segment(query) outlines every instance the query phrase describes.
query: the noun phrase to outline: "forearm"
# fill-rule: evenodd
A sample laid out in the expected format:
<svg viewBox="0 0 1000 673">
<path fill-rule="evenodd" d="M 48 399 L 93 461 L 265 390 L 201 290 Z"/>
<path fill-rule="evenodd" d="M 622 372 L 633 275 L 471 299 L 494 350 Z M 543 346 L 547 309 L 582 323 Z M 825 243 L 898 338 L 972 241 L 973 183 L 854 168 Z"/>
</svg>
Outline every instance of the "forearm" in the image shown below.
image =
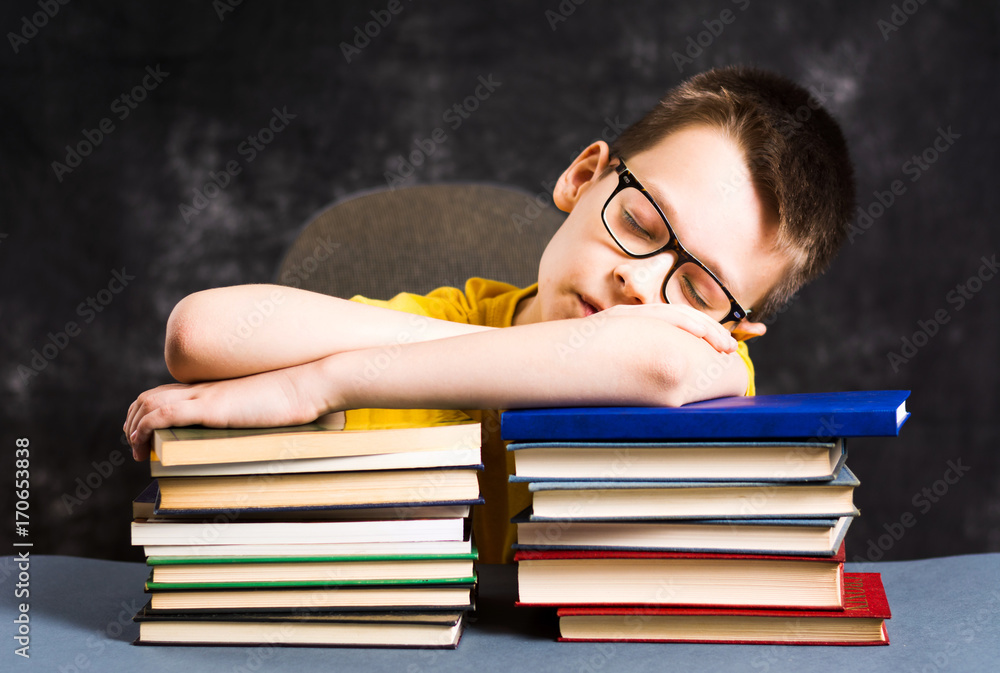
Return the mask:
<svg viewBox="0 0 1000 673">
<path fill-rule="evenodd" d="M 595 318 L 556 321 L 388 348 L 367 349 L 338 354 L 317 362 L 326 391 L 323 395 L 327 410 L 370 407 L 393 408 L 502 408 L 567 405 L 604 405 L 675 406 L 699 399 L 742 394 L 746 385 L 746 371 L 736 354 L 721 355 L 703 341 L 659 320 L 640 318 L 601 321 Z"/>
<path fill-rule="evenodd" d="M 208 290 L 191 295 L 178 303 L 168 320 L 165 357 L 172 375 L 181 382 L 227 379 L 311 362 L 336 353 L 473 333 L 491 328 L 438 320 L 373 306 L 294 288 L 272 285 L 245 285 Z"/>
</svg>

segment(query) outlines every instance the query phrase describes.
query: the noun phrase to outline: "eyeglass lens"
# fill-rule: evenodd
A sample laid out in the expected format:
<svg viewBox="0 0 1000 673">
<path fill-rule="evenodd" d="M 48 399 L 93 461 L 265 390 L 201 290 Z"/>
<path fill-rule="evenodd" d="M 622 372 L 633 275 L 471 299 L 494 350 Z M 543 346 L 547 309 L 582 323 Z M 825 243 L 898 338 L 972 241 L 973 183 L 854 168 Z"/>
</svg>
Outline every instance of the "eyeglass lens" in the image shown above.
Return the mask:
<svg viewBox="0 0 1000 673">
<path fill-rule="evenodd" d="M 612 199 L 605 211 L 605 221 L 613 236 L 625 250 L 633 255 L 642 256 L 663 249 L 670 241 L 670 231 L 657 211 L 643 193 L 636 189 L 629 188 L 619 191 Z M 716 320 L 722 320 L 730 311 L 730 302 L 721 285 L 702 267 L 690 261 L 686 261 L 672 268 L 663 290 L 665 300 L 672 304 L 687 305 L 705 313 Z"/>
</svg>

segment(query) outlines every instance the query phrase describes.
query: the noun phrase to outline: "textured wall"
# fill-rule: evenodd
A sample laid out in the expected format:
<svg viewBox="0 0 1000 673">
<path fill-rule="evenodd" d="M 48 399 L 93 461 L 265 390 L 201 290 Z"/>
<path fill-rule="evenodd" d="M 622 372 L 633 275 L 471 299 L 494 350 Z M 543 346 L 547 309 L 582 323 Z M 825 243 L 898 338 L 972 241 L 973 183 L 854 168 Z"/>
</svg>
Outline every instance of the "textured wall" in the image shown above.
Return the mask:
<svg viewBox="0 0 1000 673">
<path fill-rule="evenodd" d="M 468 180 L 507 183 L 541 193 L 582 145 L 633 120 L 682 77 L 714 65 L 748 61 L 783 72 L 822 93 L 843 126 L 856 161 L 861 205 L 870 211 L 828 274 L 803 291 L 753 348 L 761 392 L 910 388 L 912 417 L 899 439 L 856 441 L 850 463 L 864 482 L 856 497 L 863 514 L 849 537 L 850 556 L 898 558 L 1000 550 L 1000 482 L 997 339 L 1000 282 L 969 282 L 998 251 L 997 123 L 1000 12 L 986 3 L 757 2 L 659 3 L 422 3 L 403 0 L 402 10 L 348 61 L 340 46 L 388 3 L 243 3 L 219 16 L 217 3 L 69 3 L 47 18 L 36 2 L 6 2 L 0 10 L 2 85 L 0 267 L 0 339 L 5 353 L 0 390 L 2 474 L 11 474 L 16 436 L 31 439 L 31 529 L 37 552 L 138 559 L 128 545 L 128 501 L 146 483 L 146 468 L 125 460 L 120 428 L 128 405 L 140 391 L 169 380 L 162 358 L 164 322 L 172 306 L 187 293 L 212 286 L 267 281 L 304 220 L 328 201 L 386 183 L 385 172 L 399 170 L 398 156 L 441 127 L 445 139 L 404 184 Z M 466 118 L 444 116 L 490 76 L 501 84 Z M 276 110 L 295 115 L 267 146 L 240 145 L 270 121 Z M 202 203 L 196 196 L 214 175 L 227 186 Z M 876 200 L 899 181 L 890 207 Z M 13 512 L 10 489 L 3 488 L 3 513 Z M 956 481 L 947 461 L 961 461 L 963 475 Z M 80 142 L 89 156 L 66 156 Z M 240 171 L 228 180 L 217 176 L 228 166 Z M 891 526 L 909 513 L 913 527 Z M 903 535 L 885 538 L 884 523 Z"/>
</svg>

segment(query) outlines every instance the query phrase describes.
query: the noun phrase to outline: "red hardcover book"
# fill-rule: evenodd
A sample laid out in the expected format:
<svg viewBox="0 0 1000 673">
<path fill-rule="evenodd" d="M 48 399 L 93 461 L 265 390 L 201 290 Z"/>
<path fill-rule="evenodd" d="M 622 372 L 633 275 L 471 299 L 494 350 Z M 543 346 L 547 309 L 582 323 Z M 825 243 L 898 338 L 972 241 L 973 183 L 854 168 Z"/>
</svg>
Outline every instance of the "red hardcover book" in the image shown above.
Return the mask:
<svg viewBox="0 0 1000 673">
<path fill-rule="evenodd" d="M 704 553 L 574 550 L 545 551 L 525 550 L 517 551 L 519 604 L 556 606 L 575 605 L 682 605 L 739 608 L 769 608 L 823 610 L 843 610 L 843 566 L 845 551 L 843 544 L 834 557 L 816 557 Z"/>
<path fill-rule="evenodd" d="M 626 608 L 618 607 L 596 608 L 567 607 L 558 609 L 561 641 L 699 642 L 706 643 L 831 645 L 889 645 L 884 619 L 889 619 L 891 614 L 879 573 L 846 573 L 844 577 L 844 611 L 728 610 L 708 608 Z"/>
</svg>

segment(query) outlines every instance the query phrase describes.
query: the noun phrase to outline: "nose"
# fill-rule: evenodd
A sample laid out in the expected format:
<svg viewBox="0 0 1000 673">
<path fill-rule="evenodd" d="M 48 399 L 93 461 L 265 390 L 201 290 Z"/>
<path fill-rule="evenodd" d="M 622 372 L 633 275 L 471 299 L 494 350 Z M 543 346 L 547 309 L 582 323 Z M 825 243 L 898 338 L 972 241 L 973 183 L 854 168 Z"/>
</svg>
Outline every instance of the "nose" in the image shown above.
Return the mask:
<svg viewBox="0 0 1000 673">
<path fill-rule="evenodd" d="M 645 304 L 663 302 L 662 289 L 663 281 L 673 264 L 675 259 L 674 253 L 669 252 L 644 259 L 629 258 L 623 260 L 614 268 L 614 276 L 620 291 L 624 296 L 624 303 L 633 304 Z"/>
</svg>

